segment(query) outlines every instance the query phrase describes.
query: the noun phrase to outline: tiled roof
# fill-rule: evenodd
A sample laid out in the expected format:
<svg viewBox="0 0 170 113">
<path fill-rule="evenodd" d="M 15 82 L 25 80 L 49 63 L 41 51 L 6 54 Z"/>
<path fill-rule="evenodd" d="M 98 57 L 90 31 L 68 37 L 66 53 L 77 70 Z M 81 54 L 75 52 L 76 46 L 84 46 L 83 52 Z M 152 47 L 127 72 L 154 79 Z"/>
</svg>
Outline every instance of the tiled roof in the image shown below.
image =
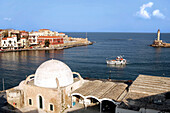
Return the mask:
<svg viewBox="0 0 170 113">
<path fill-rule="evenodd" d="M 2 38 L 2 40 L 7 40 L 7 38 Z"/>
<path fill-rule="evenodd" d="M 61 34 L 66 34 L 64 33 L 58 33 Z"/>
<path fill-rule="evenodd" d="M 25 33 L 27 31 L 20 31 L 21 33 Z"/>
<path fill-rule="evenodd" d="M 40 36 L 37 38 L 63 38 L 60 36 Z"/>
</svg>

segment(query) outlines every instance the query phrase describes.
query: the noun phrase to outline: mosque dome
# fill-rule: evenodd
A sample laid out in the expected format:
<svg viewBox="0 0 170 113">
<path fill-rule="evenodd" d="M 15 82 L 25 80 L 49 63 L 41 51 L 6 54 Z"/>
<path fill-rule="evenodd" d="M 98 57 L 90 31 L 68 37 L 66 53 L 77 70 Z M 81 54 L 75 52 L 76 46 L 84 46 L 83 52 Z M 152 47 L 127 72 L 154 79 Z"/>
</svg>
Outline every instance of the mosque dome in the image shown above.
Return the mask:
<svg viewBox="0 0 170 113">
<path fill-rule="evenodd" d="M 45 62 L 40 65 L 37 70 L 36 70 L 34 83 L 36 86 L 48 88 L 57 88 L 57 84 L 56 79 L 57 78 L 59 82 L 59 86 L 62 87 L 69 85 L 73 83 L 73 74 L 70 68 L 64 63 L 60 61 L 56 60 L 49 60 Z"/>
</svg>

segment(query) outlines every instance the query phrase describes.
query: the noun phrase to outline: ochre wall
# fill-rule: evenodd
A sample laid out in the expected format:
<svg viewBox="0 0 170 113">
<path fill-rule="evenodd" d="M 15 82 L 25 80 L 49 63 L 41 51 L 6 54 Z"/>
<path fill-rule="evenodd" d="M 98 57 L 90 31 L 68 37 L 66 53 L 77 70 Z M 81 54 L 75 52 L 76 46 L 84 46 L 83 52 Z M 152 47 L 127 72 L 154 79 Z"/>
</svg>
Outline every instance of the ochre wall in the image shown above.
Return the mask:
<svg viewBox="0 0 170 113">
<path fill-rule="evenodd" d="M 61 99 L 60 90 L 47 88 L 38 87 L 33 85 L 25 85 L 24 90 L 25 102 L 25 106 L 31 106 L 39 109 L 39 95 L 42 96 L 43 100 L 43 110 L 48 111 L 49 113 L 50 109 L 50 104 L 53 104 L 54 106 L 54 111 L 52 112 L 59 113 L 61 109 Z M 29 105 L 29 99 L 32 99 L 32 105 Z"/>
</svg>

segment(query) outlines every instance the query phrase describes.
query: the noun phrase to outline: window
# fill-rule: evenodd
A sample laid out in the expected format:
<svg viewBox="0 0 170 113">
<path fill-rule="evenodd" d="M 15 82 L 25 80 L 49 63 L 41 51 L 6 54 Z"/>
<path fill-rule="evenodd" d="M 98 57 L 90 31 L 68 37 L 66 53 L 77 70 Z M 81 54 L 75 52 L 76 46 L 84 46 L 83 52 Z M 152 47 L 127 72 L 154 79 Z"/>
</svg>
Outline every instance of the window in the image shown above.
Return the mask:
<svg viewBox="0 0 170 113">
<path fill-rule="evenodd" d="M 40 95 L 39 98 L 39 108 L 43 109 L 43 99 Z"/>
<path fill-rule="evenodd" d="M 37 39 L 33 39 L 33 42 L 37 41 L 35 40 Z"/>
<path fill-rule="evenodd" d="M 50 104 L 50 111 L 53 111 L 54 110 L 53 105 L 54 104 Z"/>
<path fill-rule="evenodd" d="M 9 43 L 10 44 L 13 42 L 10 40 Z"/>
<path fill-rule="evenodd" d="M 29 105 L 32 105 L 32 99 L 29 99 Z"/>
</svg>

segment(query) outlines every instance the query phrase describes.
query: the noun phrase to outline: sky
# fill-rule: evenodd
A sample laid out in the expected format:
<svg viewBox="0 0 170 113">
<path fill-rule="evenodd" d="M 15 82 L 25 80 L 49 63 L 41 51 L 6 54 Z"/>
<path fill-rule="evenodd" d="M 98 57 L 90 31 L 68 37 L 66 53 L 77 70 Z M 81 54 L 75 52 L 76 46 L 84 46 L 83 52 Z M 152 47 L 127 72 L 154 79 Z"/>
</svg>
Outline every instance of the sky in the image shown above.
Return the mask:
<svg viewBox="0 0 170 113">
<path fill-rule="evenodd" d="M 0 0 L 0 29 L 7 29 L 11 28 L 21 30 L 31 31 L 33 30 L 35 31 L 39 29 L 49 29 L 53 31 L 64 32 L 147 32 L 147 33 L 151 32 L 155 33 L 159 29 L 164 33 L 170 33 L 170 0 Z"/>
</svg>

